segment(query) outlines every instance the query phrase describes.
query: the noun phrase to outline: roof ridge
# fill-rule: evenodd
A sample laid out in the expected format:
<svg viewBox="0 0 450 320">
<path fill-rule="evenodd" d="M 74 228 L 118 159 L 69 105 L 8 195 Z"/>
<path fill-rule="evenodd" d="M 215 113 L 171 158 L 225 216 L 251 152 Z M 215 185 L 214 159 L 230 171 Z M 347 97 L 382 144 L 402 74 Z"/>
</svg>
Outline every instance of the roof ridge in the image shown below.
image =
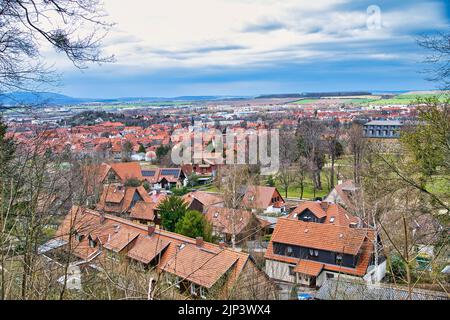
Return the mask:
<svg viewBox="0 0 450 320">
<path fill-rule="evenodd" d="M 195 239 L 176 233 L 161 229 L 155 229 L 155 233 L 175 239 L 182 241 L 185 240 L 187 243 L 195 245 L 196 241 Z M 120 222 L 132 227 L 139 229 L 143 231 L 147 231 L 147 227 L 143 225 L 137 224 L 127 219 L 108 214 L 104 214 L 105 218 L 118 222 Z M 228 251 L 245 256 L 249 255 L 248 253 L 237 251 L 230 248 L 220 248 L 220 246 L 214 243 L 206 242 L 208 245 L 212 246 L 216 249 L 219 249 L 221 251 Z M 80 208 L 89 213 L 100 217 L 102 214 L 98 211 L 86 208 L 80 207 Z"/>
</svg>

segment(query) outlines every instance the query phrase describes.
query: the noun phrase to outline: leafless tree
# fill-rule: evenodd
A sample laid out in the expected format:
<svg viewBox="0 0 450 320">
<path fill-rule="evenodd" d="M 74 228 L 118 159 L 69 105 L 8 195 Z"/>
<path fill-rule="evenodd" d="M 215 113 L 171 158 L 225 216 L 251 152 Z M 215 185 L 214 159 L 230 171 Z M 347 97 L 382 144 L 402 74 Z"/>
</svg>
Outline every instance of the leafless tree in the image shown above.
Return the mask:
<svg viewBox="0 0 450 320">
<path fill-rule="evenodd" d="M 308 119 L 300 122 L 297 128 L 297 131 L 299 154 L 308 160 L 308 162 L 314 186 L 314 190 L 322 190 L 321 175 L 321 171 L 325 163 L 324 150 L 324 144 L 322 139 L 322 135 L 324 131 L 323 122 Z"/>
<path fill-rule="evenodd" d="M 111 25 L 106 19 L 106 14 L 103 10 L 99 0 L 3 0 L 0 4 L 0 93 L 21 90 L 29 91 L 37 89 L 41 86 L 54 82 L 54 70 L 45 64 L 40 55 L 44 43 L 50 44 L 56 51 L 64 53 L 71 62 L 78 68 L 85 68 L 89 62 L 99 63 L 113 61 L 113 56 L 102 56 L 101 51 L 101 42 Z"/>
<path fill-rule="evenodd" d="M 332 121 L 328 127 L 328 131 L 325 137 L 325 144 L 327 152 L 330 158 L 330 184 L 329 189 L 331 190 L 335 185 L 335 164 L 336 160 L 342 153 L 342 146 L 340 143 L 340 124 L 336 121 Z"/>
<path fill-rule="evenodd" d="M 436 33 L 438 34 L 424 36 L 418 39 L 418 44 L 422 47 L 430 51 L 430 53 L 426 58 L 425 62 L 431 65 L 431 68 L 425 71 L 430 74 L 429 80 L 441 83 L 444 89 L 448 89 L 450 85 L 450 33 Z"/>
<path fill-rule="evenodd" d="M 347 141 L 348 149 L 353 159 L 353 179 L 356 184 L 359 185 L 361 181 L 360 181 L 362 161 L 366 148 L 366 141 L 363 135 L 363 131 L 361 126 L 357 124 L 353 124 L 351 128 L 348 130 Z"/>
</svg>

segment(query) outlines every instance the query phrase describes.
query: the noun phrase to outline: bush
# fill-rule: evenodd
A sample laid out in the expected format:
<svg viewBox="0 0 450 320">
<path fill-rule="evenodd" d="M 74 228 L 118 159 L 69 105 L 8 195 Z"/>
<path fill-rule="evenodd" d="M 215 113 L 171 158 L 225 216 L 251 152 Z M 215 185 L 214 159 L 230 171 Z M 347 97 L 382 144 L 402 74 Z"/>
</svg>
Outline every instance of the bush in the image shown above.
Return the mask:
<svg viewBox="0 0 450 320">
<path fill-rule="evenodd" d="M 142 182 L 137 179 L 133 178 L 129 179 L 127 179 L 124 184 L 125 187 L 138 187 L 142 185 Z"/>
<path fill-rule="evenodd" d="M 176 188 L 171 190 L 173 194 L 173 195 L 178 196 L 182 196 L 188 193 L 189 193 L 189 189 L 187 187 L 183 187 L 181 188 Z"/>
<path fill-rule="evenodd" d="M 171 231 L 175 231 L 176 225 L 179 220 L 183 218 L 187 211 L 187 207 L 184 201 L 180 197 L 172 195 L 162 201 L 158 208 L 160 212 L 161 218 L 161 224 L 165 230 Z"/>
<path fill-rule="evenodd" d="M 201 237 L 206 241 L 211 242 L 212 240 L 212 229 L 203 214 L 199 212 L 194 210 L 186 211 L 186 214 L 178 221 L 176 225 L 175 232 L 192 238 Z"/>
</svg>

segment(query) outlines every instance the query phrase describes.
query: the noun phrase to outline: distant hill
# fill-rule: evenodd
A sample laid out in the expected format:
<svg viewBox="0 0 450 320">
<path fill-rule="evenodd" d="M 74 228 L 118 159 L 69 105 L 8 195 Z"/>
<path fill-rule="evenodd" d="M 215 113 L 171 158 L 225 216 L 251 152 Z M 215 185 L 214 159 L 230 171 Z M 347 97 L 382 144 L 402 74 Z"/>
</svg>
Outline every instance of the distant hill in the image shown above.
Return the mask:
<svg viewBox="0 0 450 320">
<path fill-rule="evenodd" d="M 124 97 L 107 99 L 103 98 L 76 98 L 60 94 L 47 92 L 14 92 L 10 93 L 0 94 L 0 105 L 17 106 L 23 105 L 39 107 L 49 105 L 68 105 L 91 104 L 116 104 L 139 103 L 175 102 L 184 101 L 188 102 L 199 101 L 211 101 L 220 100 L 239 99 L 244 98 L 239 96 L 185 96 L 166 98 L 168 97 Z"/>
<path fill-rule="evenodd" d="M 370 92 L 366 92 L 356 91 L 354 92 L 306 92 L 301 94 L 301 97 L 306 98 L 315 98 L 330 97 L 351 96 L 369 96 L 373 94 Z"/>
<path fill-rule="evenodd" d="M 87 101 L 85 99 L 75 98 L 60 94 L 47 92 L 14 92 L 10 93 L 0 94 L 0 104 L 5 105 L 13 106 L 22 105 L 32 106 L 55 105 L 73 105 L 82 103 Z"/>
<path fill-rule="evenodd" d="M 298 94 L 269 94 L 265 95 L 261 95 L 255 98 L 258 99 L 276 99 L 293 98 L 302 98 L 302 95 Z"/>
</svg>

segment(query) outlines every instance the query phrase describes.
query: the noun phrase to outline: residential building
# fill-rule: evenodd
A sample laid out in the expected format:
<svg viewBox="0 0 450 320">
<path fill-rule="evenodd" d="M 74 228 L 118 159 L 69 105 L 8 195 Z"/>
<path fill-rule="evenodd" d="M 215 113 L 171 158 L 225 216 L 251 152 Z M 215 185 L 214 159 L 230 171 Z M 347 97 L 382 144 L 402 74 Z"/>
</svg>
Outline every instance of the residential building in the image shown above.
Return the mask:
<svg viewBox="0 0 450 320">
<path fill-rule="evenodd" d="M 285 202 L 283 198 L 279 192 L 275 187 L 261 186 L 249 186 L 245 188 L 245 192 L 242 201 L 243 207 L 253 210 L 274 213 L 281 213 L 285 211 Z"/>
<path fill-rule="evenodd" d="M 352 212 L 356 212 L 357 209 L 355 205 L 357 203 L 356 194 L 359 188 L 354 184 L 353 180 L 347 180 L 342 182 L 335 186 L 324 200 L 325 201 L 331 203 L 335 203 L 340 205 Z"/>
<path fill-rule="evenodd" d="M 190 192 L 186 194 L 182 197 L 185 202 L 189 208 L 189 209 L 194 210 L 205 213 L 210 207 L 224 207 L 224 200 L 222 195 L 217 193 L 213 193 L 202 191 L 196 191 L 194 192 Z"/>
<path fill-rule="evenodd" d="M 135 223 L 119 217 L 80 207 L 74 206 L 66 216 L 56 234 L 60 250 L 70 250 L 71 254 L 78 258 L 77 265 L 95 266 L 98 270 L 103 270 L 112 264 L 123 263 L 144 267 L 145 272 L 155 272 L 155 277 L 162 280 L 154 286 L 163 286 L 171 288 L 184 298 L 199 299 L 213 298 L 232 299 L 240 298 L 255 299 L 275 299 L 274 283 L 256 265 L 248 254 L 227 248 L 223 243 L 218 245 L 206 242 L 201 238 L 194 239 L 153 227 Z"/>
<path fill-rule="evenodd" d="M 145 189 L 142 186 L 138 187 L 132 187 L 124 186 L 121 184 L 109 184 L 104 187 L 99 203 L 97 205 L 97 209 L 104 212 L 119 215 L 128 215 L 138 203 L 141 209 L 144 206 L 140 203 L 152 203 L 152 200 Z"/>
<path fill-rule="evenodd" d="M 309 287 L 320 287 L 327 278 L 362 278 L 369 282 L 378 282 L 385 276 L 386 264 L 383 254 L 375 254 L 374 245 L 381 245 L 380 241 L 373 230 L 365 228 L 359 228 L 329 223 L 329 216 L 323 223 L 308 222 L 293 218 L 279 218 L 265 255 L 266 261 L 266 272 L 270 278 L 281 282 L 301 285 Z"/>
<path fill-rule="evenodd" d="M 209 207 L 205 215 L 206 219 L 212 224 L 213 230 L 213 235 L 219 236 L 223 240 L 228 243 L 240 243 L 244 240 L 248 241 L 256 238 L 259 236 L 264 235 L 269 224 L 264 220 L 260 219 L 251 211 L 239 209 L 233 209 L 221 207 Z"/>
<path fill-rule="evenodd" d="M 403 125 L 401 121 L 393 120 L 375 120 L 369 122 L 365 124 L 363 128 L 364 136 L 367 138 L 384 138 L 395 139 L 400 137 L 400 131 Z"/>
<path fill-rule="evenodd" d="M 287 216 L 291 219 L 295 219 L 306 222 L 323 223 L 336 225 L 350 227 L 355 227 L 362 226 L 362 222 L 359 218 L 354 216 L 338 204 L 333 203 L 329 203 L 325 201 L 303 201 Z"/>
</svg>

